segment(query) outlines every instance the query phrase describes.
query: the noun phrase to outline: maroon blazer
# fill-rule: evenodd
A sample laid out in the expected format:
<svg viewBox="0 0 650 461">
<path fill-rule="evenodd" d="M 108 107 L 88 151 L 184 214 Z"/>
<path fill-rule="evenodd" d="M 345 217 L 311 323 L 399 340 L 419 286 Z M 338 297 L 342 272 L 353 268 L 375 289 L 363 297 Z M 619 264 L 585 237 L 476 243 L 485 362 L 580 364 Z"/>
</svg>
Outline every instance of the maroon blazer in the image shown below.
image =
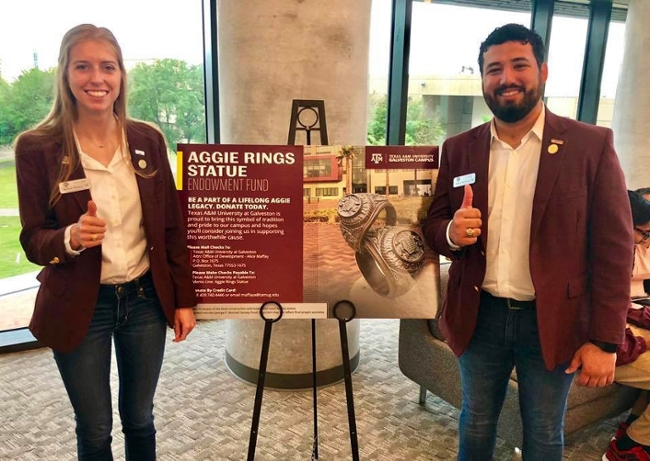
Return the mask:
<svg viewBox="0 0 650 461">
<path fill-rule="evenodd" d="M 58 351 L 66 352 L 75 348 L 85 336 L 95 309 L 100 282 L 101 264 L 101 246 L 87 249 L 76 258 L 67 254 L 64 243 L 64 229 L 77 221 L 87 210 L 87 203 L 91 198 L 91 190 L 86 190 L 63 194 L 53 207 L 48 206 L 51 190 L 58 185 L 58 176 L 63 158 L 60 141 L 45 140 L 28 133 L 19 138 L 16 148 L 16 167 L 20 214 L 22 226 L 20 240 L 29 261 L 44 267 L 37 278 L 41 283 L 36 299 L 30 330 L 41 343 Z M 173 326 L 175 308 L 196 306 L 182 214 L 162 135 L 152 127 L 140 122 L 127 122 L 127 137 L 134 167 L 138 171 L 155 174 L 147 178 L 136 175 L 142 206 L 143 218 L 154 285 L 169 325 Z M 70 180 L 86 177 L 80 165 L 71 175 Z M 140 159 L 146 162 L 145 170 L 137 166 Z"/>
<path fill-rule="evenodd" d="M 569 362 L 578 348 L 590 339 L 619 344 L 623 342 L 633 257 L 632 219 L 624 178 L 613 145 L 612 130 L 559 117 L 546 110 L 539 171 L 533 203 L 530 242 L 530 269 L 536 297 L 540 338 L 545 365 L 549 369 Z M 449 273 L 449 283 L 441 317 L 441 328 L 455 354 L 460 356 L 468 345 L 476 325 L 481 287 L 485 276 L 488 230 L 488 171 L 491 136 L 490 124 L 487 123 L 447 140 L 442 149 L 440 167 L 433 201 L 423 228 L 426 241 L 436 251 L 453 259 Z M 453 188 L 453 178 L 475 172 L 473 207 L 480 209 L 483 222 L 481 235 L 476 243 L 457 252 L 451 252 L 446 239 L 446 228 L 455 211 L 461 206 L 464 192 L 463 187 Z M 558 145 L 557 153 L 549 154 L 548 147 L 552 144 Z"/>
</svg>

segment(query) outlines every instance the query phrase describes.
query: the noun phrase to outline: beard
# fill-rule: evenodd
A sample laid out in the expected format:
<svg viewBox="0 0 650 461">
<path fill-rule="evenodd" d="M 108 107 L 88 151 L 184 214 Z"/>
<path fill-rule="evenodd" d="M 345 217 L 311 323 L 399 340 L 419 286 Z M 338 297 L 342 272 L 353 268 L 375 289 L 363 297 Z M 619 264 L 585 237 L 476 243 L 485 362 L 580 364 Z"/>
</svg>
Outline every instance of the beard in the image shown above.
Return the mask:
<svg viewBox="0 0 650 461">
<path fill-rule="evenodd" d="M 516 85 L 502 86 L 496 89 L 493 94 L 486 93 L 483 89 L 484 99 L 489 108 L 497 119 L 507 123 L 514 123 L 519 121 L 526 117 L 538 103 L 541 98 L 543 86 L 540 82 L 537 86 L 528 90 L 525 87 Z M 497 96 L 505 91 L 513 88 L 523 91 L 523 98 L 518 102 L 507 102 L 501 105 L 497 100 Z"/>
</svg>

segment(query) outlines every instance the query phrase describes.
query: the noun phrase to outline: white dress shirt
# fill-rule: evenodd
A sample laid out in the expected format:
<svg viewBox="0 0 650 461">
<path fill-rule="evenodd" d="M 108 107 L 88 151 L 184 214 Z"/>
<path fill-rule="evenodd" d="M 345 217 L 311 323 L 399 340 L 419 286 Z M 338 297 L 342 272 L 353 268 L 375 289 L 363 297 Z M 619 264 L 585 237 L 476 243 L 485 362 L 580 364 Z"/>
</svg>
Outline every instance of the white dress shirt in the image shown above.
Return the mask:
<svg viewBox="0 0 650 461">
<path fill-rule="evenodd" d="M 127 282 L 144 274 L 150 267 L 140 197 L 134 170 L 132 166 L 129 153 L 123 154 L 121 148 L 117 149 L 110 163 L 107 167 L 83 152 L 77 142 L 82 166 L 90 183 L 91 196 L 97 207 L 97 216 L 106 220 L 106 231 L 102 245 L 102 260 L 100 284 L 114 284 Z M 66 247 L 69 247 L 69 227 L 66 233 Z"/>
<path fill-rule="evenodd" d="M 535 299 L 535 292 L 530 273 L 529 261 L 530 233 L 533 203 L 538 174 L 545 117 L 545 111 L 543 110 L 532 128 L 523 138 L 519 146 L 514 148 L 499 139 L 493 121 L 491 125 L 492 137 L 490 151 L 488 189 L 488 207 L 487 266 L 486 273 L 482 288 L 495 296 L 515 299 L 524 301 Z"/>
</svg>

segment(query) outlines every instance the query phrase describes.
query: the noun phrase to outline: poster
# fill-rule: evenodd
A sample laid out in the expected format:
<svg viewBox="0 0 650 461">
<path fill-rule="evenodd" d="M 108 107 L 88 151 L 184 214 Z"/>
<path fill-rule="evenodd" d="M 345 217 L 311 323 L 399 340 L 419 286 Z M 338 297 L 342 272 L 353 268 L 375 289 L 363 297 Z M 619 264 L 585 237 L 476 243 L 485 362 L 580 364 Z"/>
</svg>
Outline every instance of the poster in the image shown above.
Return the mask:
<svg viewBox="0 0 650 461">
<path fill-rule="evenodd" d="M 280 301 L 284 318 L 332 318 L 332 307 L 340 300 L 349 300 L 355 305 L 357 318 L 434 318 L 438 307 L 439 257 L 425 245 L 420 231 L 421 223 L 431 202 L 438 157 L 438 147 L 377 146 L 180 145 L 177 154 L 177 186 L 186 222 L 193 277 L 199 300 L 196 318 L 259 318 L 260 305 L 269 300 Z"/>
</svg>

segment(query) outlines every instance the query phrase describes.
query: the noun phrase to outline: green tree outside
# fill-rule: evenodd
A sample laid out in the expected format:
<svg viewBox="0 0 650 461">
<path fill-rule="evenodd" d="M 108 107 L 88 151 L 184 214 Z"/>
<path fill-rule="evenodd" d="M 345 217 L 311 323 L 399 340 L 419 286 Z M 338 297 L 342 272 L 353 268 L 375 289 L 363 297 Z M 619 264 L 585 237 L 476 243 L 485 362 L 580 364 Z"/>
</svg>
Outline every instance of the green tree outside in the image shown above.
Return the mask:
<svg viewBox="0 0 650 461">
<path fill-rule="evenodd" d="M 9 143 L 4 140 L 9 138 L 10 132 L 10 127 L 5 115 L 4 111 L 0 111 L 0 146 Z M 9 95 L 11 90 L 11 86 L 3 79 L 0 76 L 0 108 L 4 108 L 8 107 L 9 101 Z"/>
<path fill-rule="evenodd" d="M 2 79 L 0 86 L 0 126 L 0 145 L 10 145 L 19 133 L 34 126 L 48 114 L 54 99 L 54 80 L 55 70 L 44 71 L 34 68 L 22 73 L 14 83 L 10 85 Z"/>
<path fill-rule="evenodd" d="M 203 68 L 199 65 L 189 65 L 184 61 L 172 59 L 162 59 L 150 64 L 141 63 L 129 72 L 129 109 L 130 115 L 136 118 L 156 123 L 163 131 L 172 150 L 174 150 L 177 143 L 182 142 L 189 143 L 193 142 L 198 143 L 205 142 L 205 120 L 204 97 Z"/>
<path fill-rule="evenodd" d="M 444 141 L 446 133 L 441 124 L 438 115 L 427 113 L 423 98 L 417 98 L 409 97 L 409 101 L 407 107 L 407 115 L 405 139 L 405 145 L 439 145 Z M 367 142 L 371 145 L 386 145 L 387 106 L 387 95 L 382 95 L 374 93 L 369 96 L 369 115 Z"/>
<path fill-rule="evenodd" d="M 369 113 L 368 126 L 367 141 L 369 145 L 386 145 L 387 108 L 387 95 L 381 95 L 373 92 L 369 96 Z"/>
</svg>

